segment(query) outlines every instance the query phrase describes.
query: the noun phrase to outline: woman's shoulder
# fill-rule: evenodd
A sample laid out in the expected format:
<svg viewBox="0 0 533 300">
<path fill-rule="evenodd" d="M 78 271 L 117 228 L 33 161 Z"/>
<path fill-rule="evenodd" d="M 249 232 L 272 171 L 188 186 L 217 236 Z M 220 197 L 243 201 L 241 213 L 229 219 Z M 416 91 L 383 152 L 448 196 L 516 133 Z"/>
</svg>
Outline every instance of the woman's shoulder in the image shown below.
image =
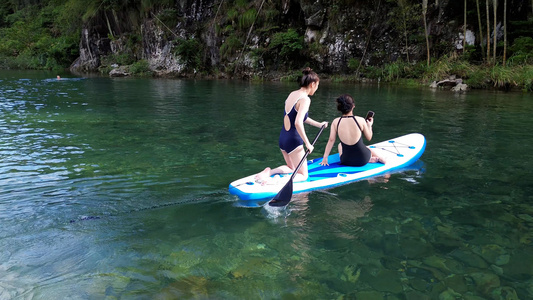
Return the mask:
<svg viewBox="0 0 533 300">
<path fill-rule="evenodd" d="M 302 99 L 309 100 L 310 102 L 310 99 L 308 95 L 301 95 L 303 94 L 299 91 L 298 90 L 291 92 L 288 96 L 286 100 L 287 101 L 294 101 L 295 103 L 301 100 Z"/>
<path fill-rule="evenodd" d="M 355 116 L 354 115 L 355 119 L 360 126 L 364 126 L 366 123 L 365 119 L 362 117 L 358 116 Z"/>
</svg>

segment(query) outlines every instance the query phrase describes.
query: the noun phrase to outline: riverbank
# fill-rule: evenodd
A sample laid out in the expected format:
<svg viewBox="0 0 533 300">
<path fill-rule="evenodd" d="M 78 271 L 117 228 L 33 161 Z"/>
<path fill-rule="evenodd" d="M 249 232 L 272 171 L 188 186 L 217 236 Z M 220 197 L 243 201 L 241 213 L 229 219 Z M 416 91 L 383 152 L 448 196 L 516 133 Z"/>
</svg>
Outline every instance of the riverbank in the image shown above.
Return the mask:
<svg viewBox="0 0 533 300">
<path fill-rule="evenodd" d="M 533 64 L 512 64 L 505 66 L 484 64 L 473 64 L 463 60 L 457 57 L 446 57 L 432 62 L 429 67 L 424 63 L 413 64 L 399 61 L 385 65 L 381 67 L 371 66 L 361 67 L 359 72 L 355 71 L 347 73 L 334 73 L 320 72 L 321 80 L 343 83 L 363 83 L 367 82 L 399 84 L 405 86 L 424 86 L 428 87 L 438 82 L 453 78 L 452 82 L 465 84 L 468 89 L 494 89 L 508 91 L 516 91 L 533 92 Z M 103 65 L 99 70 L 99 75 L 120 77 L 124 76 L 147 77 L 215 79 L 239 79 L 255 81 L 295 81 L 301 74 L 299 70 L 293 70 L 289 72 L 277 71 L 259 71 L 255 73 L 243 72 L 237 73 L 215 72 L 217 73 L 198 72 L 182 73 L 178 76 L 166 74 L 162 75 L 151 69 L 146 60 L 141 60 L 128 65 L 120 66 L 116 64 Z M 33 69 L 22 61 L 0 57 L 0 69 Z M 441 85 L 437 88 L 452 88 L 455 84 Z M 58 73 L 64 69 L 57 69 Z M 77 75 L 85 75 L 83 72 Z"/>
</svg>

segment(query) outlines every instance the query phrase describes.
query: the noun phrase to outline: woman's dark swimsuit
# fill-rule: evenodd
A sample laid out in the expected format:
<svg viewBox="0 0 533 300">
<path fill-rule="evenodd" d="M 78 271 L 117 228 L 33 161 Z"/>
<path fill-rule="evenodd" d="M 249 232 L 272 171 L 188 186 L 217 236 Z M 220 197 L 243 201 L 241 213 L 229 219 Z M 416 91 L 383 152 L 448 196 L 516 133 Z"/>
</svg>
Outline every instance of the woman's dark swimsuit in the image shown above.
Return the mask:
<svg viewBox="0 0 533 300">
<path fill-rule="evenodd" d="M 346 117 L 341 117 L 338 122 L 337 127 L 338 128 L 342 118 L 352 118 L 357 125 L 361 132 L 361 136 L 357 143 L 352 145 L 348 145 L 342 142 L 342 139 L 340 142 L 342 146 L 342 153 L 343 153 L 340 157 L 340 164 L 350 166 L 362 166 L 366 165 L 369 161 L 371 157 L 371 151 L 365 145 L 363 141 L 363 131 L 353 115 Z"/>
<path fill-rule="evenodd" d="M 279 148 L 289 154 L 293 151 L 300 146 L 303 145 L 303 141 L 296 129 L 295 123 L 296 117 L 298 112 L 295 107 L 300 99 L 298 99 L 293 106 L 289 113 L 284 112 L 284 116 L 287 115 L 290 121 L 290 127 L 289 131 L 285 130 L 284 125 L 282 127 L 279 138 Z M 305 113 L 304 122 L 308 117 L 308 113 Z"/>
</svg>

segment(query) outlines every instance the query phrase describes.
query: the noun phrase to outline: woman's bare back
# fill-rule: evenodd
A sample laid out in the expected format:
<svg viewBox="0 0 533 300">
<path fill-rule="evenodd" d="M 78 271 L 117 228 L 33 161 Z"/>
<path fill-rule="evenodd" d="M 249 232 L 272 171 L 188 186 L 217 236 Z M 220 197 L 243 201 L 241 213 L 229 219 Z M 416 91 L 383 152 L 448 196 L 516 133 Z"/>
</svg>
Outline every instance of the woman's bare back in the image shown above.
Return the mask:
<svg viewBox="0 0 533 300">
<path fill-rule="evenodd" d="M 352 117 L 337 118 L 341 119 L 340 124 L 338 120 L 334 121 L 338 124 L 337 132 L 339 137 L 342 142 L 348 145 L 353 145 L 357 143 L 362 136 L 362 132 L 357 125 Z M 364 121 L 361 117 L 355 116 L 355 119 L 360 122 L 358 123 L 361 128 L 364 128 Z"/>
</svg>

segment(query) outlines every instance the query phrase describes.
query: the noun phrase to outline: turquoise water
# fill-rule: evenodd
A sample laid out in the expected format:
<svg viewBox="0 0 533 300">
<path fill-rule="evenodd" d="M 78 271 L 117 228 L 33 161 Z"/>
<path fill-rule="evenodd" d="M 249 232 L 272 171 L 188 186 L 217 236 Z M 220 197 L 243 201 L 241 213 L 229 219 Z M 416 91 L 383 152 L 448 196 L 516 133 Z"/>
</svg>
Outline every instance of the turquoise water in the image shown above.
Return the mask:
<svg viewBox="0 0 533 300">
<path fill-rule="evenodd" d="M 533 215 L 531 178 L 533 137 L 532 94 L 471 91 L 466 94 L 399 87 L 350 85 L 322 82 L 311 104 L 311 117 L 318 121 L 336 118 L 334 98 L 343 92 L 354 95 L 358 115 L 375 110 L 374 142 L 413 132 L 425 134 L 428 146 L 416 169 L 295 197 L 285 212 L 276 215 L 261 208 L 247 208 L 226 190 L 231 181 L 284 162 L 277 146 L 284 98 L 295 86 L 290 83 L 254 83 L 235 81 L 81 78 L 64 73 L 60 81 L 52 73 L 0 71 L 0 299 L 419 299 L 533 299 Z M 320 157 L 327 141 L 327 132 L 319 140 L 310 158 Z M 307 127 L 310 137 L 319 130 Z"/>
</svg>

